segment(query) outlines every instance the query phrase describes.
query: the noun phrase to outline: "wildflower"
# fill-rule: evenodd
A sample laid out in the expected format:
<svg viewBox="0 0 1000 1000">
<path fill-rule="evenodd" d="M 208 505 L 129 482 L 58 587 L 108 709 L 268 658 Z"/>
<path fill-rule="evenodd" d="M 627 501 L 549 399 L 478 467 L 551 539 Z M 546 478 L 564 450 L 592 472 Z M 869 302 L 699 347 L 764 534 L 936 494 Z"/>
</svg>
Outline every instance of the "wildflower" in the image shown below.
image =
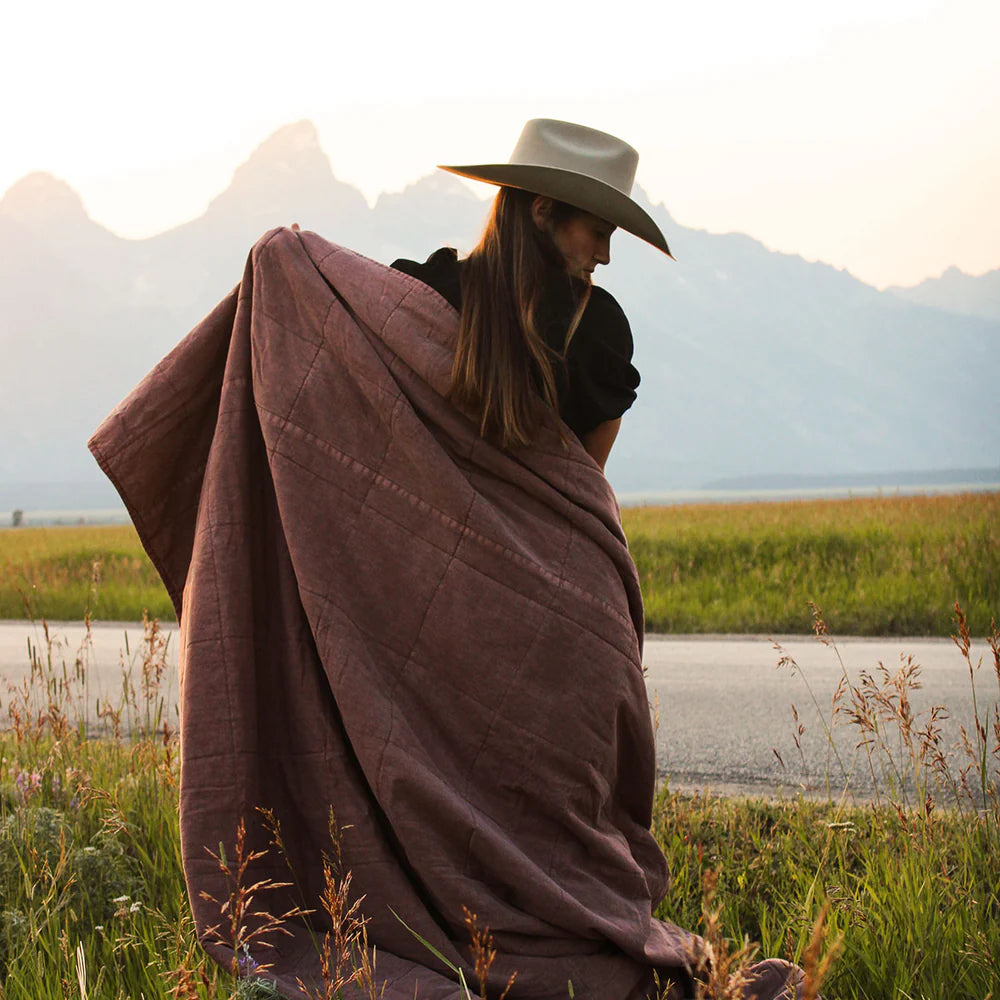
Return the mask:
<svg viewBox="0 0 1000 1000">
<path fill-rule="evenodd" d="M 242 947 L 242 954 L 237 956 L 237 961 L 238 969 L 241 975 L 248 976 L 253 975 L 259 968 L 259 964 L 255 961 L 250 953 L 248 944 L 244 943 Z"/>
<path fill-rule="evenodd" d="M 38 771 L 29 772 L 25 770 L 20 770 L 15 778 L 15 785 L 18 795 L 22 802 L 27 802 L 41 788 L 42 776 Z"/>
<path fill-rule="evenodd" d="M 129 912 L 132 913 L 138 912 L 142 907 L 142 903 L 139 901 L 134 901 L 129 907 Z"/>
<path fill-rule="evenodd" d="M 122 904 L 130 902 L 130 896 L 126 895 L 122 895 L 111 899 L 111 902 L 115 904 Z"/>
</svg>

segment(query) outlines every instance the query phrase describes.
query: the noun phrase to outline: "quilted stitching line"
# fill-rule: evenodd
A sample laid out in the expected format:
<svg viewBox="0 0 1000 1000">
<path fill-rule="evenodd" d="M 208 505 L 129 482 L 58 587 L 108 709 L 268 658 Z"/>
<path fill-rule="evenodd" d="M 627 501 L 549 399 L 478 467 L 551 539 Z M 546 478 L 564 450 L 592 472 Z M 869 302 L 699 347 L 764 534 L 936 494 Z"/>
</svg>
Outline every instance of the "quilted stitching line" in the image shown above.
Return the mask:
<svg viewBox="0 0 1000 1000">
<path fill-rule="evenodd" d="M 456 554 L 455 559 L 472 572 L 477 574 L 537 607 L 545 608 L 550 606 L 516 589 L 501 578 L 486 575 L 476 566 L 466 561 Z M 342 612 L 351 620 L 352 624 L 367 641 L 396 655 L 405 656 L 411 655 L 406 651 L 394 648 L 379 634 L 365 629 L 356 623 L 347 613 L 349 609 L 329 600 L 330 606 Z M 593 629 L 586 620 L 569 617 L 559 611 L 560 616 L 572 622 L 574 626 L 587 633 L 607 647 L 616 654 L 630 660 L 630 650 L 617 645 Z M 322 600 L 326 595 L 304 585 L 300 585 L 301 591 Z M 423 663 L 418 658 L 414 658 L 414 663 Z M 430 668 L 433 664 L 425 664 Z M 636 669 L 642 668 L 637 665 Z"/>
<path fill-rule="evenodd" d="M 512 717 L 504 721 L 509 724 L 512 728 L 526 737 L 544 744 L 565 756 L 566 752 L 565 745 L 551 738 L 544 733 L 537 730 L 528 728 Z M 427 663 L 415 657 L 412 663 L 433 678 L 438 679 L 436 672 L 436 665 Z M 476 700 L 464 692 L 458 692 L 457 689 L 453 689 L 462 697 L 472 701 Z"/>
<path fill-rule="evenodd" d="M 545 606 L 534 598 L 518 589 L 501 576 L 484 573 L 480 567 L 456 554 L 455 558 L 471 571 L 537 606 Z M 628 656 L 628 648 L 618 646 L 596 631 L 591 626 L 589 617 L 569 618 L 579 627 L 619 654 Z M 357 499 L 336 482 L 325 479 L 312 469 L 303 465 L 290 456 L 282 455 L 283 460 L 331 486 L 356 503 Z M 408 649 L 397 649 L 384 640 L 381 635 L 362 629 L 351 619 L 353 623 L 368 640 L 400 656 L 409 656 Z M 316 591 L 299 581 L 300 592 L 310 595 L 346 614 L 349 609 L 329 600 L 329 591 Z M 390 515 L 387 511 L 370 507 L 369 512 L 387 522 L 402 528 L 409 527 Z M 427 536 L 421 536 L 422 543 L 445 554 L 449 554 L 458 546 L 446 549 Z M 325 617 L 316 625 L 316 631 L 322 630 L 326 624 Z M 473 529 L 468 529 L 466 536 L 475 540 L 477 536 Z M 594 599 L 600 608 L 606 606 Z"/>
<path fill-rule="evenodd" d="M 389 269 L 409 286 L 387 315 L 383 323 L 383 330 L 413 295 L 420 295 L 426 292 L 431 296 L 442 300 L 453 313 L 455 309 L 438 292 L 412 276 Z M 537 445 L 539 452 L 559 460 L 568 467 L 589 468 L 594 462 L 581 450 L 582 454 L 574 455 L 572 451 L 561 447 Z M 382 342 L 383 337 L 367 324 L 360 324 L 367 331 Z M 332 251 L 321 259 L 320 264 L 336 255 L 337 251 Z M 397 361 L 403 361 L 397 354 L 395 360 L 390 366 L 390 370 Z M 427 331 L 423 336 L 436 343 Z M 328 278 L 323 274 L 324 281 L 330 282 Z"/>
<path fill-rule="evenodd" d="M 443 302 L 451 312 L 455 312 L 454 307 L 434 289 L 418 279 L 402 271 L 386 268 L 392 275 L 394 280 L 398 280 L 409 287 L 387 316 L 383 325 L 386 326 L 399 310 L 403 308 L 408 299 L 414 295 L 429 297 Z M 543 448 L 543 453 L 563 460 L 569 465 L 587 468 L 593 463 L 589 458 L 577 456 L 550 448 Z M 333 249 L 318 259 L 312 256 L 303 243 L 303 249 L 320 273 L 321 266 L 331 258 L 343 253 L 342 249 Z M 330 282 L 329 278 L 323 273 L 324 280 Z M 366 329 L 375 332 L 366 325 Z"/>
<path fill-rule="evenodd" d="M 442 295 L 428 285 L 416 278 L 402 271 L 383 265 L 376 261 L 371 261 L 388 272 L 396 279 L 400 279 L 404 283 L 410 286 L 404 297 L 390 315 L 394 314 L 405 299 L 414 293 L 419 295 L 424 294 L 440 300 L 454 313 L 454 308 Z M 303 248 L 318 270 L 332 257 L 342 254 L 343 250 L 338 248 L 332 249 L 319 258 L 314 257 L 303 243 Z"/>
<path fill-rule="evenodd" d="M 401 496 L 423 513 L 434 516 L 447 526 L 467 534 L 484 546 L 526 569 L 530 570 L 561 587 L 565 587 L 589 603 L 600 607 L 619 621 L 631 625 L 631 621 L 610 605 L 584 590 L 563 575 L 558 575 L 482 534 L 470 526 L 467 521 L 461 521 L 415 494 L 375 469 L 342 451 L 326 440 L 318 437 L 288 419 L 286 429 L 319 448 L 351 471 L 372 478 L 372 483 Z M 259 412 L 275 420 L 284 420 L 281 416 L 261 407 Z M 291 456 L 282 451 L 282 458 L 293 461 Z M 329 481 L 311 469 L 318 478 Z"/>
<path fill-rule="evenodd" d="M 262 318 L 267 320 L 271 324 L 279 328 L 284 332 L 298 339 L 317 346 L 317 342 L 306 336 L 302 331 L 300 326 L 293 326 L 289 324 L 279 316 L 268 310 L 266 306 L 261 305 L 255 310 Z M 326 321 L 325 317 L 320 326 L 321 332 Z M 330 314 L 329 313 L 332 304 L 328 308 L 326 316 Z"/>
<path fill-rule="evenodd" d="M 272 416 L 278 417 L 281 422 L 274 443 L 268 451 L 268 455 L 273 455 L 279 447 L 282 438 L 292 424 L 291 417 L 293 413 L 307 381 L 315 368 L 316 362 L 320 355 L 320 349 L 317 348 L 305 372 L 297 390 L 289 406 L 287 415 L 282 416 L 270 410 L 266 411 Z M 262 407 L 255 406 L 259 417 Z"/>
<path fill-rule="evenodd" d="M 335 576 L 331 573 L 326 591 L 320 598 L 324 610 L 314 630 L 314 637 L 317 631 L 322 631 L 327 621 L 326 608 L 333 604 L 330 595 L 335 583 Z M 366 510 L 376 513 L 368 504 L 369 498 L 375 481 L 370 478 L 365 493 L 358 504 L 358 514 L 359 518 Z M 386 438 L 385 444 L 379 462 L 379 469 L 384 463 L 392 442 L 391 433 Z M 287 454 L 281 454 L 286 461 L 293 461 Z M 277 441 L 275 451 L 277 451 Z"/>
<path fill-rule="evenodd" d="M 203 525 L 199 534 L 203 535 L 203 544 L 207 544 L 210 550 L 213 570 L 211 577 L 211 584 L 214 595 L 213 607 L 221 625 L 222 609 L 219 564 L 215 539 L 215 523 L 211 519 L 211 513 L 207 510 L 206 516 L 207 524 Z M 214 643 L 222 663 L 227 705 L 228 719 L 230 723 L 235 719 L 234 708 L 233 674 L 228 653 L 228 644 L 217 639 Z M 229 758 L 234 761 L 238 759 L 234 725 L 223 726 L 229 737 Z"/>
<path fill-rule="evenodd" d="M 461 536 L 456 536 L 454 547 L 443 567 L 434 589 L 426 603 L 420 624 L 416 631 L 411 648 L 401 669 L 396 675 L 388 696 L 391 710 L 390 723 L 375 770 L 377 784 L 381 786 L 385 757 L 392 740 L 397 714 L 395 694 L 410 664 L 414 662 L 414 650 L 418 645 L 426 624 L 427 618 L 445 579 L 454 563 Z"/>
<path fill-rule="evenodd" d="M 498 700 L 475 755 L 467 770 L 463 798 L 468 800 L 468 790 L 472 782 L 472 777 L 479 760 L 490 740 L 496 724 L 506 703 L 509 694 L 516 682 L 520 679 L 536 648 L 547 620 L 544 614 L 538 621 L 531 640 L 522 657 L 517 669 L 509 678 L 502 695 Z M 467 870 L 473 842 L 477 829 L 474 825 L 469 832 L 462 869 Z M 560 565 L 560 576 L 564 575 L 565 568 L 574 534 L 569 532 Z M 542 607 L 545 612 L 551 612 L 555 597 L 555 591 L 550 589 L 548 600 Z M 544 734 L 536 734 L 528 729 L 536 739 L 539 735 L 545 741 Z M 551 870 L 551 859 L 547 870 Z"/>
</svg>

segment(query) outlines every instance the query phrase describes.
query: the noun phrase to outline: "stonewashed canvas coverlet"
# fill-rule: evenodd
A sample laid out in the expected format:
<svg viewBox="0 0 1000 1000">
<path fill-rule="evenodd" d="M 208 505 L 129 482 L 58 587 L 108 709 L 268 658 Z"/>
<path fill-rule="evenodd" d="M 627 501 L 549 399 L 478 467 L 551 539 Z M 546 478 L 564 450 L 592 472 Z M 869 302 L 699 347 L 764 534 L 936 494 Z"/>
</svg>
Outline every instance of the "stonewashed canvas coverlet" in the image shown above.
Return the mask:
<svg viewBox="0 0 1000 1000">
<path fill-rule="evenodd" d="M 475 981 L 469 962 L 463 905 L 490 926 L 498 952 L 490 987 L 495 997 L 516 969 L 515 999 L 567 997 L 620 1000 L 643 992 L 653 966 L 679 976 L 701 939 L 651 915 L 668 880 L 663 856 L 649 833 L 654 782 L 653 738 L 641 667 L 642 609 L 638 584 L 609 483 L 570 433 L 564 444 L 553 419 L 535 446 L 511 454 L 489 445 L 446 398 L 458 315 L 440 296 L 418 281 L 311 235 L 280 228 L 253 247 L 241 284 L 159 364 L 93 435 L 90 448 L 123 497 L 173 600 L 181 625 L 181 827 L 184 868 L 199 933 L 212 956 L 229 966 L 233 949 L 205 932 L 220 922 L 219 908 L 201 894 L 225 900 L 231 888 L 208 852 L 223 843 L 231 861 L 237 822 L 244 817 L 251 846 L 267 852 L 252 864 L 245 881 L 295 882 L 256 899 L 274 913 L 318 904 L 332 808 L 341 833 L 343 869 L 351 871 L 389 1000 L 455 1000 L 460 994 L 452 973 L 400 923 L 391 910 Z M 321 912 L 252 954 L 289 997 L 320 975 L 315 933 L 327 929 Z M 285 853 L 270 844 L 256 808 L 270 808 L 281 824 Z"/>
</svg>

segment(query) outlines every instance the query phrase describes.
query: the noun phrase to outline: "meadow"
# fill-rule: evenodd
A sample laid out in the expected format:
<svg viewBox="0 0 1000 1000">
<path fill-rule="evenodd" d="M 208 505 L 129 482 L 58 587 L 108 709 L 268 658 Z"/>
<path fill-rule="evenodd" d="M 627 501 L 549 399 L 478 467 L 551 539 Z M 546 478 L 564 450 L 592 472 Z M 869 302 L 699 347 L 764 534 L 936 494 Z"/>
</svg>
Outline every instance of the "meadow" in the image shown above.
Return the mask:
<svg viewBox="0 0 1000 1000">
<path fill-rule="evenodd" d="M 829 708 L 829 726 L 851 725 L 883 780 L 877 800 L 853 804 L 849 783 L 825 800 L 758 801 L 678 794 L 665 785 L 656 801 L 653 830 L 672 867 L 672 885 L 657 914 L 705 934 L 716 951 L 716 972 L 702 996 L 719 1000 L 731 996 L 722 983 L 755 956 L 782 956 L 805 966 L 811 990 L 839 1000 L 993 998 L 1000 989 L 1000 635 L 989 636 L 992 663 L 970 662 L 968 630 L 958 612 L 956 667 L 990 674 L 989 692 L 967 722 L 962 775 L 942 766 L 946 753 L 933 716 L 914 718 L 907 695 L 919 675 L 896 677 L 880 692 L 848 678 Z M 0 753 L 0 995 L 5 1000 L 165 998 L 246 1000 L 276 996 L 260 966 L 252 978 L 240 979 L 206 959 L 196 942 L 185 895 L 178 830 L 178 743 L 173 721 L 163 717 L 165 642 L 156 622 L 146 621 L 144 642 L 132 651 L 120 701 L 99 705 L 96 719 L 76 714 L 89 655 L 86 640 L 73 662 L 61 662 L 49 644 L 34 648 L 30 677 L 5 692 Z M 332 963 L 343 979 L 361 976 L 362 996 L 378 997 L 377 956 L 373 973 L 358 913 L 349 911 L 345 881 L 330 879 L 327 904 L 342 950 Z M 251 905 L 235 874 L 240 852 L 237 830 L 219 855 L 234 873 L 220 924 L 237 960 L 253 935 Z M 332 977 L 311 999 L 341 997 Z M 819 621 L 816 641 L 832 642 Z"/>
<path fill-rule="evenodd" d="M 86 611 L 92 618 L 108 621 L 139 621 L 145 608 L 150 617 L 163 621 L 175 620 L 174 611 L 166 592 L 132 525 L 110 526 L 67 526 L 19 528 L 0 531 L 0 619 L 82 620 Z"/>
<path fill-rule="evenodd" d="M 648 631 L 672 633 L 808 634 L 811 629 L 810 601 L 821 607 L 830 631 L 842 635 L 948 636 L 953 626 L 951 609 L 956 600 L 963 606 L 974 634 L 984 635 L 1000 609 L 1000 493 L 966 495 L 624 508 L 623 522 L 642 583 Z"/>
<path fill-rule="evenodd" d="M 848 776 L 829 775 L 829 798 L 763 801 L 680 794 L 665 784 L 656 802 L 653 828 L 674 876 L 658 915 L 705 934 L 715 947 L 717 973 L 703 995 L 723 1000 L 723 978 L 755 956 L 785 957 L 806 967 L 811 988 L 842 999 L 1000 997 L 1000 638 L 990 622 L 998 607 L 1000 496 L 983 496 L 626 509 L 623 517 L 643 583 L 650 627 L 673 631 L 809 632 L 827 644 L 833 632 L 954 634 L 956 667 L 989 681 L 963 725 L 963 746 L 944 746 L 939 725 L 944 706 L 915 717 L 909 699 L 920 670 L 886 677 L 880 686 L 847 676 L 825 712 L 827 728 L 850 727 L 867 768 L 879 776 L 875 801 L 855 800 Z M 92 654 L 86 639 L 75 656 L 48 642 L 32 647 L 29 675 L 16 685 L 0 681 L 0 1000 L 165 998 L 212 1000 L 274 997 L 265 976 L 243 980 L 206 959 L 194 938 L 181 866 L 177 805 L 179 775 L 176 719 L 165 716 L 166 646 L 156 620 L 172 618 L 169 602 L 131 527 L 20 529 L 0 532 L 0 618 L 139 620 L 146 607 L 144 643 L 129 651 L 119 700 L 90 707 L 80 695 Z M 361 975 L 363 930 L 342 906 L 342 967 Z M 987 635 L 992 662 L 976 663 L 969 656 L 970 635 Z M 809 682 L 793 665 L 789 701 Z M 238 957 L 244 926 L 227 922 Z M 330 899 L 347 898 L 342 880 L 331 887 Z M 330 982 L 316 996 L 340 995 Z M 963 767 L 947 766 L 956 751 Z M 237 830 L 226 850 L 234 858 Z"/>
<path fill-rule="evenodd" d="M 648 631 L 675 633 L 809 634 L 812 623 L 809 600 L 820 606 L 831 630 L 840 635 L 949 635 L 954 602 L 963 605 L 974 634 L 984 635 L 1000 607 L 1000 493 L 949 496 L 624 508 L 623 522 L 642 583 Z M 27 608 L 36 619 L 80 620 L 86 608 L 95 619 L 137 621 L 145 608 L 151 617 L 172 621 L 173 609 L 131 526 L 27 528 L 0 531 L 0 618 L 24 618 Z"/>
</svg>

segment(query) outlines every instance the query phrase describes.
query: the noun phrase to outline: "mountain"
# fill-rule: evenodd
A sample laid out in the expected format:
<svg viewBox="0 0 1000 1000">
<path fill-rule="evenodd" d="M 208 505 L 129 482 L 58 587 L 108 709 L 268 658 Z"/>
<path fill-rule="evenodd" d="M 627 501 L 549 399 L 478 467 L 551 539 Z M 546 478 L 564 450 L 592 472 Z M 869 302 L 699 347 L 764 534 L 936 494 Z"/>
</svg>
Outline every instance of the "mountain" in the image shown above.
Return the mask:
<svg viewBox="0 0 1000 1000">
<path fill-rule="evenodd" d="M 386 262 L 402 257 L 423 259 L 431 250 L 448 245 L 467 251 L 474 245 L 484 224 L 487 205 L 451 173 L 440 172 L 424 177 L 399 193 L 381 194 L 374 208 L 372 230 L 379 242 L 375 257 Z"/>
<path fill-rule="evenodd" d="M 926 280 L 915 286 L 906 288 L 895 286 L 888 289 L 892 294 L 911 302 L 960 314 L 1000 321 L 1000 268 L 978 276 L 971 276 L 952 266 L 938 278 Z"/>
<path fill-rule="evenodd" d="M 863 474 L 792 475 L 773 476 L 765 474 L 726 478 L 704 484 L 704 489 L 711 491 L 739 491 L 836 490 L 867 489 L 873 487 L 871 477 Z M 928 487 L 961 489 L 994 487 L 1000 479 L 1000 467 L 986 468 L 923 470 L 919 471 L 899 470 L 888 472 L 882 486 L 917 490 Z"/>
<path fill-rule="evenodd" d="M 94 480 L 94 463 L 85 450 L 85 429 L 111 409 L 111 392 L 120 395 L 149 369 L 150 354 L 135 345 L 150 337 L 159 349 L 168 347 L 178 334 L 175 315 L 134 295 L 135 248 L 88 218 L 78 196 L 64 183 L 46 174 L 31 174 L 10 189 L 0 203 L 0 353 L 4 363 L 0 375 L 0 425 L 6 429 L 4 447 L 0 453 L 0 483 Z"/>
<path fill-rule="evenodd" d="M 695 486 L 715 479 L 759 473 L 824 474 L 832 472 L 878 474 L 885 470 L 993 466 L 1000 454 L 1000 404 L 991 384 L 1000 372 L 1000 323 L 923 308 L 871 288 L 844 271 L 770 251 L 746 235 L 713 235 L 678 228 L 662 207 L 644 204 L 666 233 L 676 233 L 678 265 L 662 268 L 656 281 L 642 243 L 621 239 L 603 282 L 626 306 L 636 334 L 636 363 L 644 377 L 639 399 L 629 416 L 628 434 L 614 451 L 608 474 L 630 490 L 661 490 L 664 480 Z"/>
<path fill-rule="evenodd" d="M 624 233 L 613 239 L 614 264 L 599 279 L 622 303 L 632 323 L 642 384 L 609 463 L 609 478 L 622 492 L 697 488 L 712 480 L 751 476 L 876 476 L 887 469 L 995 468 L 1000 451 L 1000 317 L 983 310 L 985 279 L 951 282 L 947 295 L 921 305 L 900 291 L 879 292 L 843 271 L 771 251 L 744 234 L 714 235 L 681 226 L 639 190 L 637 198 L 668 233 L 678 264 Z M 483 225 L 488 206 L 452 175 L 433 174 L 369 207 L 359 191 L 337 179 L 309 121 L 279 129 L 256 150 L 201 217 L 146 240 L 122 240 L 88 218 L 79 197 L 64 182 L 38 173 L 18 181 L 0 202 L 0 418 L 7 434 L 0 456 L 0 485 L 5 496 L 40 495 L 41 484 L 76 482 L 67 505 L 103 480 L 85 447 L 86 438 L 111 408 L 240 279 L 249 247 L 269 227 L 295 222 L 386 263 L 400 256 L 421 259 L 443 243 L 469 249 Z"/>
</svg>

